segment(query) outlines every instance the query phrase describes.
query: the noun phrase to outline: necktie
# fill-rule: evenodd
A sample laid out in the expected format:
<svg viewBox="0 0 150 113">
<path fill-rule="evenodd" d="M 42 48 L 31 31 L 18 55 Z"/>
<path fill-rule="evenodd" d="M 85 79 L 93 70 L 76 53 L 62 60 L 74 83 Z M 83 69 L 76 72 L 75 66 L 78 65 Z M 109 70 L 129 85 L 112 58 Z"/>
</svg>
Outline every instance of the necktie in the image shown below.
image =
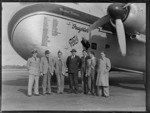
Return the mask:
<svg viewBox="0 0 150 113">
<path fill-rule="evenodd" d="M 93 69 L 95 66 L 95 60 L 93 59 L 91 59 L 91 64 Z"/>
<path fill-rule="evenodd" d="M 49 58 L 47 57 L 46 56 L 48 63 L 49 65 Z"/>
</svg>

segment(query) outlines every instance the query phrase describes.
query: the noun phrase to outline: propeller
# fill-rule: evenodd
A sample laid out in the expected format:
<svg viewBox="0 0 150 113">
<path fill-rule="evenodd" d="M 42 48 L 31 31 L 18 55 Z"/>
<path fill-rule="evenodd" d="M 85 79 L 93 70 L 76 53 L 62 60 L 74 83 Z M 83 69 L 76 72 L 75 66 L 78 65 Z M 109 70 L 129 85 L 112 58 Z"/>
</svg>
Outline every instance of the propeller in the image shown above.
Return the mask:
<svg viewBox="0 0 150 113">
<path fill-rule="evenodd" d="M 117 33 L 118 41 L 122 55 L 125 56 L 126 54 L 126 40 L 125 36 L 124 27 L 121 19 L 116 19 L 116 23 L 115 21 L 116 25 L 116 29 Z"/>
<path fill-rule="evenodd" d="M 107 10 L 108 14 L 104 16 L 101 18 L 100 18 L 89 27 L 88 31 L 90 32 L 98 27 L 100 27 L 109 22 L 110 20 L 111 19 L 114 23 L 115 21 L 116 26 L 116 29 L 118 41 L 120 47 L 121 53 L 124 57 L 126 54 L 126 40 L 125 35 L 124 26 L 122 21 L 124 21 L 128 14 L 128 10 L 127 8 L 130 4 L 114 3 L 115 4 L 111 4 L 108 8 Z"/>
<path fill-rule="evenodd" d="M 90 32 L 95 29 L 109 22 L 110 18 L 109 15 L 107 15 L 103 16 L 103 17 L 99 19 L 90 26 L 88 30 Z"/>
<path fill-rule="evenodd" d="M 121 8 L 125 8 L 131 5 L 131 3 L 128 3 L 126 4 Z"/>
</svg>

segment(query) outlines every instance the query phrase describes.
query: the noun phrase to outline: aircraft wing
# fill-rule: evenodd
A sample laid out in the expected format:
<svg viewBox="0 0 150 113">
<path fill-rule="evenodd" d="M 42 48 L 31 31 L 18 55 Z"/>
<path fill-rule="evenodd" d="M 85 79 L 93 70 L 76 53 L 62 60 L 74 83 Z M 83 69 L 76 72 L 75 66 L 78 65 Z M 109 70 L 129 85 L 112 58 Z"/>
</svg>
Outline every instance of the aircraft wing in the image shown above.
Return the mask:
<svg viewBox="0 0 150 113">
<path fill-rule="evenodd" d="M 135 73 L 139 74 L 143 74 L 143 72 L 139 71 L 138 71 L 127 69 L 115 67 L 113 67 L 113 69 L 112 67 L 110 71 L 114 71 L 125 72 Z"/>
</svg>

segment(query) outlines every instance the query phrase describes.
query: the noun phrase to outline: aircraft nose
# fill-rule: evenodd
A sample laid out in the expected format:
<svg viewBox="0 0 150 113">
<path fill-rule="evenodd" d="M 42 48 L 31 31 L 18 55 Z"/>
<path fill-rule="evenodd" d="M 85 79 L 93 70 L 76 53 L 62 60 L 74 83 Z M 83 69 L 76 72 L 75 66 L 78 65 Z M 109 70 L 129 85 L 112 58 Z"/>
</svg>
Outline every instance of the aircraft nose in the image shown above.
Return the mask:
<svg viewBox="0 0 150 113">
<path fill-rule="evenodd" d="M 124 20 L 127 15 L 128 10 L 126 9 L 128 8 L 123 8 L 124 5 L 121 3 L 113 3 L 115 4 L 111 4 L 108 8 L 107 11 L 112 20 L 114 20 L 119 19 Z"/>
</svg>

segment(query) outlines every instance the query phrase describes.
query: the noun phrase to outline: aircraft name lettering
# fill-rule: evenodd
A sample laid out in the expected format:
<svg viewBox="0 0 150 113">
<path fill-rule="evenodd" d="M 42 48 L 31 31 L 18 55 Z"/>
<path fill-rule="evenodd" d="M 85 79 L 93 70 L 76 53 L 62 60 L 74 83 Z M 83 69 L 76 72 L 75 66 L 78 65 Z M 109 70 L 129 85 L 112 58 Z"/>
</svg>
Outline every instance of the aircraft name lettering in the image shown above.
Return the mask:
<svg viewBox="0 0 150 113">
<path fill-rule="evenodd" d="M 75 36 L 69 39 L 69 43 L 71 47 L 77 44 L 79 41 L 77 37 L 78 36 Z"/>
<path fill-rule="evenodd" d="M 84 27 L 80 27 L 75 24 L 73 24 L 72 27 L 72 29 L 78 30 L 78 34 L 79 33 L 82 31 L 83 32 L 87 32 L 88 34 L 88 29 Z"/>
</svg>

